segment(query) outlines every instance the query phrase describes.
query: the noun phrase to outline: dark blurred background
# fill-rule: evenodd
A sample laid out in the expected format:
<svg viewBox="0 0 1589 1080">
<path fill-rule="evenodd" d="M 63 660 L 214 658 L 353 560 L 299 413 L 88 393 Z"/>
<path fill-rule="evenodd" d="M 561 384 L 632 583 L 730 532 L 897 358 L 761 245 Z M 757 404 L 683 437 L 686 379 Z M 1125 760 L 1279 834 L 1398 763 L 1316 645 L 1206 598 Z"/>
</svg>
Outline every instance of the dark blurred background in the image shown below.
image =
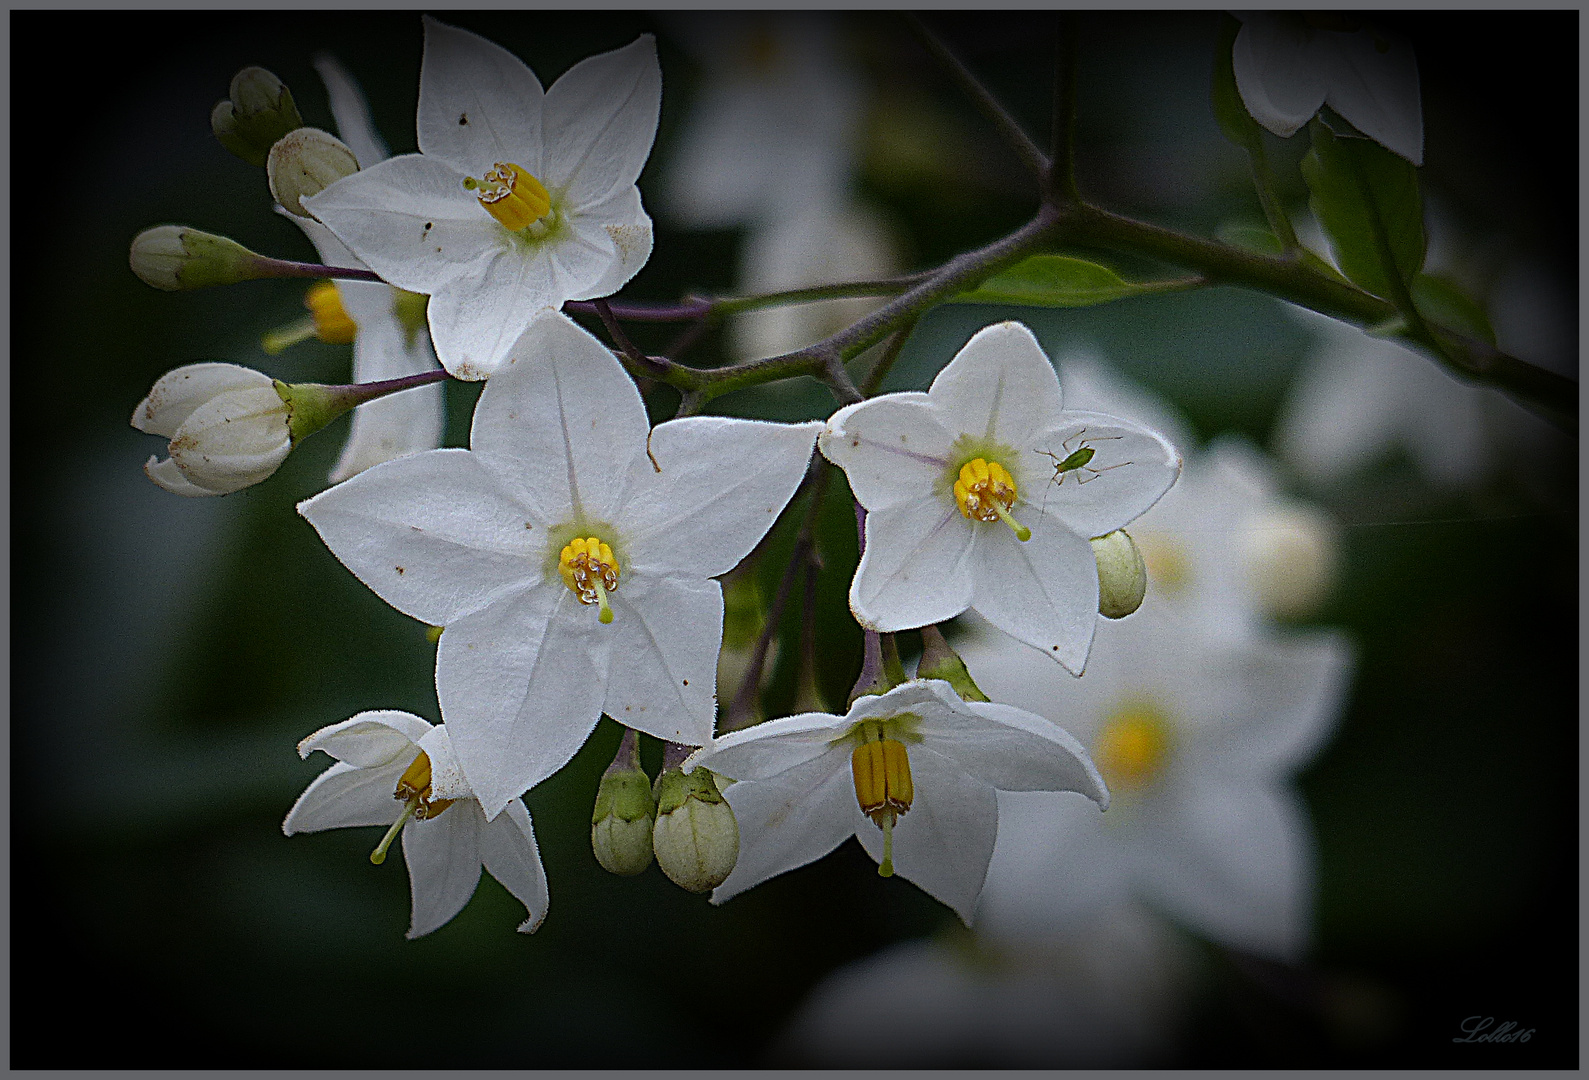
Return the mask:
<svg viewBox="0 0 1589 1080">
<path fill-rule="evenodd" d="M 412 152 L 421 40 L 419 14 L 123 12 L 12 12 L 12 1065 L 19 1067 L 716 1067 L 781 1064 L 768 1050 L 801 997 L 827 972 L 892 942 L 945 930 L 955 917 L 902 879 L 882 880 L 855 844 L 715 909 L 651 871 L 633 880 L 603 874 L 589 852 L 589 804 L 619 735 L 609 720 L 569 766 L 527 796 L 552 888 L 551 916 L 534 937 L 512 933 L 522 910 L 488 875 L 463 914 L 427 939 L 404 941 L 409 894 L 400 866 L 370 866 L 368 829 L 285 839 L 279 820 L 325 760 L 298 761 L 296 740 L 365 708 L 404 708 L 439 722 L 424 628 L 387 607 L 339 565 L 292 507 L 324 486 L 345 422 L 306 443 L 270 482 L 223 499 L 183 500 L 155 488 L 139 468 L 161 446 L 126 423 L 152 382 L 168 368 L 210 358 L 257 366 L 287 380 L 345 381 L 348 348 L 311 343 L 267 359 L 259 334 L 300 316 L 303 284 L 277 280 L 185 295 L 153 292 L 127 271 L 126 244 L 144 226 L 174 221 L 225 234 L 269 255 L 312 257 L 303 235 L 272 212 L 263 174 L 227 154 L 208 133 L 208 112 L 240 66 L 265 65 L 292 87 L 307 124 L 332 126 L 311 55 L 333 51 L 363 84 L 393 153 Z M 1307 973 L 1277 971 L 1206 949 L 1204 987 L 1176 1064 L 1191 1066 L 1575 1067 L 1578 1060 L 1577 448 L 1569 461 L 1539 462 L 1522 453 L 1475 491 L 1429 489 L 1399 457 L 1322 500 L 1344 525 L 1342 582 L 1317 622 L 1349 631 L 1361 658 L 1344 723 L 1301 783 L 1320 840 L 1316 947 Z M 1530 261 L 1575 303 L 1578 259 L 1578 17 L 1575 12 L 1388 15 L 1418 49 L 1426 124 L 1425 190 L 1484 266 Z M 1256 210 L 1242 155 L 1220 137 L 1207 97 L 1219 16 L 1186 13 L 1082 18 L 1079 155 L 1082 192 L 1114 209 L 1202 233 Z M 1035 204 L 1016 162 L 894 17 L 860 14 L 846 26 L 878 105 L 859 193 L 890 220 L 909 270 L 929 266 L 1020 224 Z M 1272 299 L 1221 288 L 1081 310 L 1023 313 L 1049 346 L 1087 342 L 1185 411 L 1201 438 L 1234 429 L 1264 444 L 1308 338 Z M 741 232 L 676 230 L 656 209 L 651 184 L 702 75 L 657 16 L 496 11 L 444 16 L 520 54 L 547 85 L 579 58 L 657 32 L 665 86 L 656 156 L 639 184 L 657 222 L 655 255 L 623 295 L 650 300 L 732 290 Z M 1035 133 L 1047 131 L 1055 23 L 1052 14 L 930 14 L 929 20 Z M 819 650 L 822 692 L 839 705 L 859 663 L 844 598 L 856 543 L 841 484 L 823 518 Z M 924 320 L 887 386 L 920 389 L 973 330 L 1013 310 L 958 307 Z M 832 401 L 816 384 L 774 397 L 740 394 L 713 403 L 719 412 L 824 417 Z M 965 168 L 908 168 L 887 125 L 900 116 L 931 117 L 929 146 Z M 1460 1021 L 1480 1013 L 1536 1030 L 1527 1044 L 1453 1046 Z M 1300 139 L 1270 141 L 1288 201 L 1301 204 Z M 464 445 L 476 386 L 449 385 L 448 445 Z M 755 572 L 770 595 L 793 535 L 785 522 Z M 793 702 L 795 673 L 781 663 L 764 700 L 773 715 Z M 720 363 L 723 341 L 711 337 L 691 360 Z M 1548 492 L 1516 481 L 1548 469 Z M 658 417 L 672 414 L 666 389 L 651 400 Z M 797 655 L 791 617 L 781 656 Z"/>
</svg>

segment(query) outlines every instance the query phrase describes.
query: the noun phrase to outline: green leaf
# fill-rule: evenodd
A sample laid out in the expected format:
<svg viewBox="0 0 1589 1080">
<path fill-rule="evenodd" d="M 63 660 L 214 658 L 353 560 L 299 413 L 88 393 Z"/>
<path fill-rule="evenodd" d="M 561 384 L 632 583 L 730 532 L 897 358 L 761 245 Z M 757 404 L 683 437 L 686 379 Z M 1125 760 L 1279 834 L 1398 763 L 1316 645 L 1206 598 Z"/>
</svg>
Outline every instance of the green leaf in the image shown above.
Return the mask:
<svg viewBox="0 0 1589 1080">
<path fill-rule="evenodd" d="M 1420 273 L 1411 283 L 1411 294 L 1419 311 L 1428 321 L 1465 335 L 1495 345 L 1495 334 L 1482 307 L 1466 295 L 1456 283 L 1448 278 Z"/>
<path fill-rule="evenodd" d="M 1106 303 L 1125 298 L 1184 287 L 1181 282 L 1129 283 L 1105 266 L 1072 257 L 1054 255 L 1041 255 L 1032 257 L 984 281 L 979 287 L 955 297 L 953 302 L 1025 305 L 1049 307 L 1082 307 Z"/>
<path fill-rule="evenodd" d="M 1233 70 L 1233 48 L 1235 39 L 1241 28 L 1241 22 L 1227 14 L 1224 18 L 1221 34 L 1216 48 L 1212 84 L 1212 104 L 1215 116 L 1225 137 L 1240 147 L 1250 148 L 1257 144 L 1261 145 L 1262 130 L 1249 112 L 1240 96 Z"/>
<path fill-rule="evenodd" d="M 1398 291 L 1393 273 L 1404 284 L 1411 281 L 1422 267 L 1426 251 L 1417 167 L 1370 139 L 1335 134 L 1317 118 L 1309 124 L 1313 144 L 1300 166 L 1310 190 L 1310 206 L 1330 240 L 1337 262 L 1349 280 L 1377 296 L 1393 299 Z"/>
</svg>

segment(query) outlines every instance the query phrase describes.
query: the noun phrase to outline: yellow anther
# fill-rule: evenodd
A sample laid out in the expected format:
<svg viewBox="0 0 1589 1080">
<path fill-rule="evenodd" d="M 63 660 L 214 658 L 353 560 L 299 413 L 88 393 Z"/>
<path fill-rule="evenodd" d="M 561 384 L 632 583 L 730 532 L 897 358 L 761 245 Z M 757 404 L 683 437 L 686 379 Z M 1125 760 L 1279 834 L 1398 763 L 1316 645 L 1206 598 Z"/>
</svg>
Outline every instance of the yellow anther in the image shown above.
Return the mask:
<svg viewBox="0 0 1589 1080">
<path fill-rule="evenodd" d="M 551 208 L 550 195 L 540 181 L 519 165 L 499 162 L 480 181 L 470 176 L 464 180 L 464 188 L 476 192 L 480 204 L 509 231 L 518 232 L 547 216 Z"/>
<path fill-rule="evenodd" d="M 607 594 L 617 588 L 621 573 L 619 565 L 610 546 L 596 537 L 575 538 L 561 550 L 559 562 L 559 571 L 566 585 L 586 604 L 600 604 L 599 621 L 605 624 L 613 622 L 613 614 Z"/>
<path fill-rule="evenodd" d="M 964 464 L 953 487 L 956 504 L 965 518 L 984 522 L 1003 521 L 1022 542 L 1030 538 L 1030 530 L 1014 519 L 1009 512 L 1017 497 L 1017 486 L 1011 474 L 997 461 L 991 462 L 979 457 Z"/>
<path fill-rule="evenodd" d="M 423 820 L 435 817 L 452 804 L 453 800 L 439 800 L 431 798 L 431 763 L 427 754 L 422 751 L 399 778 L 393 798 L 410 803 L 417 818 Z"/>
<path fill-rule="evenodd" d="M 1129 792 L 1141 790 L 1156 780 L 1167 762 L 1171 750 L 1172 730 L 1161 712 L 1149 705 L 1137 703 L 1122 707 L 1107 720 L 1093 742 L 1093 758 L 1111 789 Z"/>
<path fill-rule="evenodd" d="M 913 785 L 906 746 L 895 739 L 877 738 L 874 730 L 867 741 L 861 742 L 852 753 L 852 771 L 858 803 L 862 811 L 881 827 L 885 818 L 889 820 L 908 811 L 913 803 Z"/>
<path fill-rule="evenodd" d="M 288 347 L 313 337 L 332 344 L 348 344 L 355 340 L 357 326 L 346 313 L 334 282 L 328 280 L 317 282 L 306 294 L 304 303 L 311 313 L 309 317 L 268 332 L 262 337 L 262 347 L 267 354 L 277 355 Z"/>
</svg>

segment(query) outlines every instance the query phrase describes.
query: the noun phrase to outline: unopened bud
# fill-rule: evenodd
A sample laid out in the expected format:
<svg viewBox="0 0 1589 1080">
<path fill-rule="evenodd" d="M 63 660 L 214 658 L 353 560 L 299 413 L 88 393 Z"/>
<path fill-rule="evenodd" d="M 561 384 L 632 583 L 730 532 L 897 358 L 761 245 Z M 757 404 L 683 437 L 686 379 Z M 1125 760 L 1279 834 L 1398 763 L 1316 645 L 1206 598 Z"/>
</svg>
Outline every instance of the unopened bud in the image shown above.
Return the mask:
<svg viewBox="0 0 1589 1080">
<path fill-rule="evenodd" d="M 917 677 L 924 679 L 938 679 L 948 682 L 963 700 L 981 702 L 986 702 L 990 700 L 975 683 L 961 658 L 949 645 L 944 636 L 934 624 L 921 628 L 923 651 L 918 664 Z"/>
<path fill-rule="evenodd" d="M 652 858 L 652 835 L 655 810 L 650 779 L 640 767 L 635 732 L 627 732 L 615 758 L 601 779 L 592 816 L 592 847 L 598 863 L 611 873 L 628 876 L 641 873 L 650 865 Z"/>
<path fill-rule="evenodd" d="M 687 774 L 677 767 L 665 769 L 656 782 L 657 815 L 653 832 L 653 848 L 658 865 L 674 883 L 691 892 L 706 893 L 722 883 L 732 871 L 738 858 L 739 831 L 732 809 L 722 795 L 712 772 L 702 767 Z"/>
<path fill-rule="evenodd" d="M 288 407 L 265 374 L 232 364 L 206 363 L 179 368 L 162 376 L 135 411 L 131 423 L 140 430 L 169 438 L 169 459 L 149 458 L 145 472 L 159 486 L 175 493 L 190 496 L 213 496 L 232 492 L 269 478 L 293 448 Z"/>
<path fill-rule="evenodd" d="M 135 237 L 130 248 L 129 261 L 132 271 L 148 285 L 166 291 L 180 291 L 252 280 L 266 275 L 261 272 L 266 259 L 228 238 L 183 226 L 165 225 L 144 230 Z"/>
<path fill-rule="evenodd" d="M 1337 558 L 1335 531 L 1329 519 L 1320 511 L 1300 501 L 1287 500 L 1270 506 L 1255 522 L 1246 542 L 1247 574 L 1260 606 L 1270 615 L 1281 618 L 1303 617 L 1314 612 L 1327 596 L 1335 577 Z"/>
<path fill-rule="evenodd" d="M 1143 601 L 1147 584 L 1147 573 L 1141 554 L 1131 537 L 1122 529 L 1090 540 L 1096 558 L 1099 581 L 1099 614 L 1112 619 L 1124 618 L 1137 610 Z"/>
<path fill-rule="evenodd" d="M 351 149 L 329 133 L 315 128 L 301 127 L 278 140 L 268 153 L 267 175 L 270 191 L 280 205 L 297 216 L 312 217 L 302 206 L 301 200 L 317 194 L 337 181 L 358 171 L 360 166 Z"/>
<path fill-rule="evenodd" d="M 304 126 L 290 91 L 273 73 L 258 67 L 248 67 L 238 72 L 231 82 L 229 99 L 218 102 L 211 113 L 212 131 L 223 146 L 247 163 L 256 166 L 265 165 L 271 147 L 286 134 Z"/>
</svg>

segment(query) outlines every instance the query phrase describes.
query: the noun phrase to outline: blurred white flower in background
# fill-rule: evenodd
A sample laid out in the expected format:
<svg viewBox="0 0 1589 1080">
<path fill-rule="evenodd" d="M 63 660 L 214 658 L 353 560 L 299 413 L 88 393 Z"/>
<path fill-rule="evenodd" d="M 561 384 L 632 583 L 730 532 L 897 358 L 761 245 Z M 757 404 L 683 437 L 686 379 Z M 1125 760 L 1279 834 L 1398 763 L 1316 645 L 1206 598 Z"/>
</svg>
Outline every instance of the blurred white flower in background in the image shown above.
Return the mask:
<svg viewBox="0 0 1589 1080">
<path fill-rule="evenodd" d="M 1014 1067 L 1113 1067 L 1151 1064 L 1171 1051 L 1191 984 L 1194 963 L 1186 943 L 1163 921 L 1135 904 L 1102 910 L 1084 923 L 1008 941 L 983 933 L 902 942 L 834 971 L 812 990 L 773 1049 L 776 1059 L 819 1066 L 906 1068 L 991 1066 Z"/>
</svg>

